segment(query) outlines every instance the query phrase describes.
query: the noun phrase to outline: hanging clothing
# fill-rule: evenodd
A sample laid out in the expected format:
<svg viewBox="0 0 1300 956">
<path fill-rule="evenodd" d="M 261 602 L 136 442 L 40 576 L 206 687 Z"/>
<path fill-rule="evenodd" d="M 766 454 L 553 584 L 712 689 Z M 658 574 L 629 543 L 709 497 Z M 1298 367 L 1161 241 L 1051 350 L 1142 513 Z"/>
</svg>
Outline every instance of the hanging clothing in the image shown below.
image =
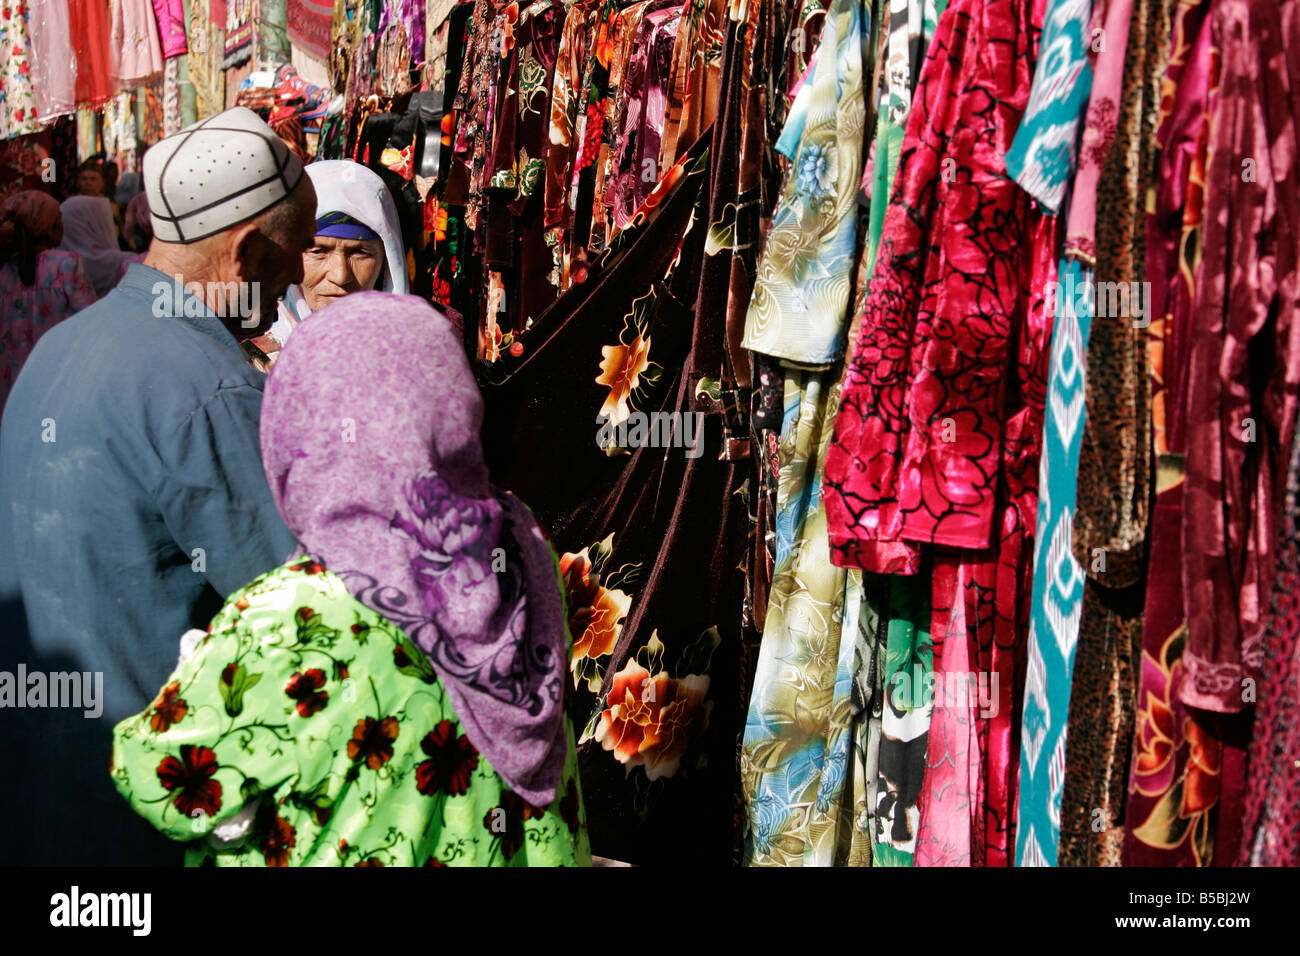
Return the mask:
<svg viewBox="0 0 1300 956">
<path fill-rule="evenodd" d="M 1250 753 L 1248 788 L 1245 797 L 1238 865 L 1265 866 L 1295 866 L 1300 864 L 1300 814 L 1295 797 L 1300 781 L 1300 733 L 1298 729 L 1296 701 L 1300 698 L 1300 499 L 1300 443 L 1296 444 L 1288 468 L 1273 598 L 1264 625 L 1266 679 L 1262 684 Z"/>
<path fill-rule="evenodd" d="M 212 20 L 210 9 L 211 0 L 191 0 L 189 11 L 189 32 L 193 45 L 187 54 L 187 70 L 189 81 L 195 92 L 195 110 L 197 118 L 201 120 L 225 109 L 225 73 L 221 66 L 224 43 L 224 28 Z"/>
<path fill-rule="evenodd" d="M 918 573 L 924 543 L 935 546 L 930 628 L 936 681 L 981 672 L 999 680 L 984 708 L 969 694 L 960 706 L 935 707 L 929 737 L 916 863 L 1004 865 L 1011 851 L 1019 725 L 1019 685 L 1027 618 L 1050 321 L 1042 292 L 1055 277 L 1054 223 L 1032 208 L 1029 197 L 1003 176 L 1002 157 L 1027 103 L 1043 4 L 958 1 L 941 16 L 914 98 L 893 195 L 827 458 L 824 490 L 834 563 L 881 573 Z"/>
<path fill-rule="evenodd" d="M 35 132 L 38 128 L 37 95 L 33 87 L 32 64 L 33 52 L 23 0 L 2 0 L 0 7 L 0 47 L 5 53 L 3 67 L 0 71 L 0 138 L 7 138 Z"/>
<path fill-rule="evenodd" d="M 151 0 L 160 41 L 162 57 L 168 60 L 187 53 L 187 39 L 182 0 Z"/>
<path fill-rule="evenodd" d="M 864 594 L 863 574 L 833 566 L 826 542 L 826 513 L 822 498 L 822 471 L 840 401 L 839 365 L 824 371 L 786 371 L 776 500 L 774 569 L 741 752 L 741 784 L 746 806 L 745 864 L 794 866 L 871 865 L 876 788 L 875 746 L 880 740 L 880 706 L 853 706 L 859 639 L 874 648 L 883 622 L 880 596 Z M 864 87 L 873 64 L 862 60 L 872 34 L 871 7 L 855 0 L 838 0 L 826 11 L 812 78 L 795 99 L 775 148 L 793 163 L 761 256 L 745 320 L 742 346 L 781 359 L 807 332 L 808 316 L 795 304 L 807 297 L 818 301 L 828 340 L 840 340 L 850 301 L 866 113 Z M 831 268 L 843 271 L 843 286 L 825 282 L 818 255 L 835 255 Z M 811 245 L 799 247 L 800 224 L 816 222 Z"/>
<path fill-rule="evenodd" d="M 182 126 L 181 109 L 180 60 L 176 57 L 165 60 L 163 75 L 162 114 L 161 138 L 166 138 L 179 132 Z"/>
<path fill-rule="evenodd" d="M 115 85 L 112 78 L 112 55 L 110 51 L 110 23 L 108 6 L 100 0 L 68 0 L 69 16 L 69 30 L 76 61 L 76 102 L 79 107 L 98 108 L 114 95 Z"/>
<path fill-rule="evenodd" d="M 1264 658 L 1253 740 L 1250 745 L 1249 786 L 1245 800 L 1239 862 L 1255 865 L 1297 865 L 1300 861 L 1300 815 L 1297 811 L 1297 771 L 1300 767 L 1300 736 L 1296 730 L 1297 679 L 1300 674 L 1295 603 L 1300 590 L 1297 578 L 1297 516 L 1300 512 L 1300 456 L 1293 437 L 1282 514 L 1278 524 L 1278 547 L 1270 610 L 1261 627 Z M 1284 2 L 1278 6 L 1278 20 L 1272 19 L 1272 11 L 1260 9 L 1263 39 L 1257 55 L 1268 65 L 1255 116 L 1263 104 L 1279 103 L 1282 51 L 1286 51 L 1294 123 L 1300 120 L 1300 11 L 1295 2 Z M 1293 244 L 1296 236 L 1295 207 L 1282 207 L 1296 176 L 1294 164 L 1274 171 L 1279 220 L 1290 214 Z M 1288 276 L 1279 275 L 1279 300 L 1288 287 L 1293 310 L 1297 278 L 1294 268 Z M 1224 58 L 1225 68 L 1237 72 L 1240 55 L 1250 56 L 1234 43 L 1230 55 Z M 1263 113 L 1273 119 L 1273 106 L 1269 105 Z M 1300 134 L 1293 126 L 1290 138 L 1294 141 Z M 1276 247 L 1280 263 L 1283 253 L 1280 242 Z M 1292 420 L 1291 435 L 1299 435 Z"/>
<path fill-rule="evenodd" d="M 1183 539 L 1188 638 L 1183 660 L 1188 674 L 1178 693 L 1188 705 L 1229 714 L 1244 709 L 1243 685 L 1263 680 L 1260 622 L 1272 585 L 1272 562 L 1286 451 L 1290 449 L 1300 384 L 1300 179 L 1295 162 L 1275 159 L 1295 153 L 1298 140 L 1295 115 L 1296 64 L 1283 58 L 1283 26 L 1294 13 L 1294 2 L 1267 5 L 1239 0 L 1214 4 L 1211 16 L 1223 68 L 1207 163 L 1201 278 L 1198 283 L 1188 385 L 1188 447 L 1204 453 L 1188 456 Z M 1279 50 L 1272 59 L 1263 50 Z"/>
<path fill-rule="evenodd" d="M 873 645 L 880 612 L 863 614 L 863 574 L 832 566 L 825 547 L 825 512 L 820 495 L 821 464 L 829 443 L 839 396 L 839 382 L 832 382 L 830 396 L 821 395 L 832 373 L 797 372 L 786 376 L 786 426 L 782 429 L 781 472 L 776 510 L 777 558 L 741 752 L 741 783 L 747 807 L 745 865 L 792 866 L 870 865 L 875 784 L 870 711 L 855 714 L 851 702 L 858 631 L 866 630 Z"/>
<path fill-rule="evenodd" d="M 29 13 L 28 26 L 31 42 L 31 76 L 35 110 L 43 123 L 75 111 L 77 64 L 72 43 L 68 0 L 32 0 L 27 5 Z"/>
<path fill-rule="evenodd" d="M 1153 316 L 1148 353 L 1152 376 L 1153 445 L 1157 458 L 1157 496 L 1152 513 L 1141 666 L 1126 805 L 1123 861 L 1125 865 L 1209 865 L 1215 860 L 1221 792 L 1243 776 L 1244 751 L 1228 742 L 1242 731 L 1249 734 L 1249 715 L 1222 716 L 1187 707 L 1175 691 L 1184 678 L 1183 656 L 1187 632 L 1182 583 L 1182 532 L 1185 477 L 1188 351 L 1190 344 L 1203 212 L 1209 130 L 1207 111 L 1217 95 L 1219 61 L 1212 44 L 1208 2 L 1186 0 L 1175 7 L 1170 57 L 1166 69 L 1157 136 L 1158 155 L 1153 200 L 1148 203 L 1146 250 Z M 1224 834 L 1236 828 L 1224 816 Z"/>
<path fill-rule="evenodd" d="M 1043 450 L 1040 463 L 1038 515 L 1036 524 L 1032 600 L 1021 739 L 1016 858 L 1017 865 L 1055 865 L 1059 836 L 1062 774 L 1069 698 L 1084 580 L 1082 569 L 1069 548 L 1075 500 L 1078 458 L 1084 414 L 1085 351 L 1092 317 L 1091 286 L 1085 284 L 1084 267 L 1069 258 L 1058 262 L 1058 278 L 1050 307 L 1054 314 Z M 1006 156 L 1007 168 L 1021 187 L 1053 213 L 1060 211 L 1075 164 L 1078 130 L 1093 82 L 1086 41 L 1092 0 L 1055 0 L 1046 15 L 1037 67 L 1026 115 Z"/>
<path fill-rule="evenodd" d="M 823 366 L 843 356 L 844 328 L 852 279 L 857 228 L 857 199 L 861 177 L 865 112 L 863 48 L 869 48 L 870 20 L 860 0 L 839 0 L 829 6 L 812 77 L 795 104 L 777 148 L 788 154 L 793 164 L 761 258 L 742 346 L 800 365 Z"/>
<path fill-rule="evenodd" d="M 721 458 L 721 429 L 716 417 L 682 418 L 675 447 L 650 447 L 644 430 L 626 432 L 623 447 L 612 422 L 635 428 L 632 414 L 691 413 L 693 395 L 704 385 L 696 370 L 716 367 L 723 345 L 722 328 L 687 305 L 696 299 L 707 222 L 701 221 L 710 176 L 702 139 L 672 170 L 592 270 L 592 277 L 557 300 L 486 374 L 484 443 L 495 481 L 528 501 L 557 544 L 575 643 L 570 665 L 573 721 L 584 726 L 578 744 L 594 849 L 602 855 L 633 863 L 655 859 L 671 846 L 675 859 L 719 864 L 731 859 L 736 806 L 735 746 L 743 708 L 740 661 L 751 635 L 739 626 L 748 520 L 741 494 L 743 463 Z"/>
<path fill-rule="evenodd" d="M 120 89 L 130 89 L 163 69 L 163 53 L 153 6 L 151 0 L 110 0 L 111 29 L 110 38 L 111 73 Z"/>
</svg>

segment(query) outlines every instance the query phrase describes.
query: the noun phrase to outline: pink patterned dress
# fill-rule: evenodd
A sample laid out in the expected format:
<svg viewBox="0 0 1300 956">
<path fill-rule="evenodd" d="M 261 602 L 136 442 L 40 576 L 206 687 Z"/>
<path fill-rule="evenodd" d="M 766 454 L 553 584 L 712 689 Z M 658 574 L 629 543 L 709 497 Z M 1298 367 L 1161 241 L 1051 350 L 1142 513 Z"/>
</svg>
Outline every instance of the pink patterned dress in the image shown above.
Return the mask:
<svg viewBox="0 0 1300 956">
<path fill-rule="evenodd" d="M 97 298 L 78 255 L 70 251 L 48 250 L 39 254 L 34 286 L 23 285 L 15 264 L 9 263 L 0 268 L 0 302 L 5 303 L 5 313 L 0 332 L 0 410 L 28 355 L 42 334 L 57 323 L 94 303 Z"/>
</svg>

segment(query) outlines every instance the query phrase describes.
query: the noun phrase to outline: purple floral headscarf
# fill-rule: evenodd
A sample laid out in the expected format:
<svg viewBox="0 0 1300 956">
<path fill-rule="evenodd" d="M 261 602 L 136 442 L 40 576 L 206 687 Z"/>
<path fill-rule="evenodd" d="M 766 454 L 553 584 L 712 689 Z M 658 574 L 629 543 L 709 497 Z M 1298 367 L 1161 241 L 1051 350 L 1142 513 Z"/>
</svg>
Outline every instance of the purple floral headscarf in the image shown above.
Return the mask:
<svg viewBox="0 0 1300 956">
<path fill-rule="evenodd" d="M 366 291 L 348 296 L 301 323 L 273 366 L 265 392 L 261 420 L 262 461 L 280 513 L 305 550 L 340 575 L 356 598 L 398 625 L 426 652 L 470 739 L 511 789 L 535 806 L 552 802 L 567 750 L 562 704 L 567 638 L 559 583 L 552 552 L 528 509 L 513 496 L 496 494 L 490 485 L 479 441 L 483 404 L 453 325 L 422 299 Z"/>
</svg>

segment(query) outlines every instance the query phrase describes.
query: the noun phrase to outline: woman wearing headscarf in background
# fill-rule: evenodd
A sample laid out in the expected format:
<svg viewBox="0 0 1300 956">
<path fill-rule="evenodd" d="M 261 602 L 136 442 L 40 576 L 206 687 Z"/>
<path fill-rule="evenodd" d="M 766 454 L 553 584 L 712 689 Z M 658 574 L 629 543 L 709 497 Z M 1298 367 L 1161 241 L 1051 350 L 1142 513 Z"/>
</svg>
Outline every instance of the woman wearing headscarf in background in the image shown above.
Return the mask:
<svg viewBox="0 0 1300 956">
<path fill-rule="evenodd" d="M 192 647 L 149 709 L 115 727 L 112 767 L 116 786 L 136 811 L 172 839 L 193 841 L 187 862 L 223 865 L 589 865 L 590 858 L 571 727 L 563 709 L 569 642 L 556 556 L 526 506 L 490 486 L 480 443 L 482 401 L 457 334 L 446 318 L 415 297 L 363 291 L 330 306 L 297 329 L 269 376 L 261 413 L 262 460 L 276 504 L 301 547 L 286 563 L 231 595 L 206 632 L 188 632 Z"/>
<path fill-rule="evenodd" d="M 123 238 L 131 249 L 141 253 L 146 252 L 153 237 L 153 230 L 147 193 L 140 191 L 132 197 L 126 207 L 122 232 Z"/>
<path fill-rule="evenodd" d="M 267 334 L 255 339 L 244 348 L 252 364 L 266 372 L 296 325 L 312 313 L 347 295 L 372 289 L 404 295 L 409 291 L 405 252 L 396 206 L 383 180 L 369 168 L 349 160 L 315 162 L 305 167 L 317 192 L 317 223 L 316 244 L 303 255 L 304 279 L 298 286 L 291 286 L 279 305 L 279 318 Z"/>
<path fill-rule="evenodd" d="M 76 252 L 81 256 L 97 296 L 101 297 L 113 288 L 129 264 L 141 260 L 142 254 L 120 250 L 111 204 L 101 196 L 73 196 L 62 203 L 64 234 L 60 248 Z"/>
<path fill-rule="evenodd" d="M 148 245 L 148 238 L 141 243 L 135 229 L 140 225 L 141 205 L 143 218 L 146 223 L 149 217 L 148 205 L 142 187 L 142 179 L 139 173 L 128 172 L 122 175 L 118 182 L 113 196 L 115 210 L 120 210 L 120 222 L 119 229 L 120 247 L 131 251 L 144 252 Z M 137 211 L 134 224 L 132 220 L 133 203 Z M 149 233 L 151 238 L 152 231 L 150 226 Z M 115 220 L 119 218 L 115 211 Z"/>
<path fill-rule="evenodd" d="M 0 314 L 4 315 L 0 327 L 0 409 L 4 405 L 11 387 L 37 340 L 50 327 L 93 303 L 96 296 L 80 259 L 76 254 L 55 249 L 62 237 L 63 227 L 59 203 L 49 195 L 36 191 L 24 191 L 11 196 L 0 205 Z"/>
<path fill-rule="evenodd" d="M 116 186 L 113 198 L 123 209 L 127 208 L 132 200 L 142 192 L 142 178 L 140 173 L 134 172 L 127 172 L 121 176 Z"/>
</svg>

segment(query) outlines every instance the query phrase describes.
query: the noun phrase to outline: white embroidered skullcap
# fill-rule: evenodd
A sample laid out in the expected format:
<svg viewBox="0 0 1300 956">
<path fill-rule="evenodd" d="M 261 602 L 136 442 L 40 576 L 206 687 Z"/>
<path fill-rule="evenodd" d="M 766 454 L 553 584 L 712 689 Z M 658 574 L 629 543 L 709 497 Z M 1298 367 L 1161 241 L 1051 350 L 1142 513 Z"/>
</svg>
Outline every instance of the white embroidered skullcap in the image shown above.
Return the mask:
<svg viewBox="0 0 1300 956">
<path fill-rule="evenodd" d="M 155 144 L 144 156 L 143 175 L 155 237 L 165 242 L 188 243 L 219 233 L 262 213 L 287 197 L 305 175 L 303 165 L 268 125 L 247 107 L 235 107 L 196 123 Z"/>
</svg>

